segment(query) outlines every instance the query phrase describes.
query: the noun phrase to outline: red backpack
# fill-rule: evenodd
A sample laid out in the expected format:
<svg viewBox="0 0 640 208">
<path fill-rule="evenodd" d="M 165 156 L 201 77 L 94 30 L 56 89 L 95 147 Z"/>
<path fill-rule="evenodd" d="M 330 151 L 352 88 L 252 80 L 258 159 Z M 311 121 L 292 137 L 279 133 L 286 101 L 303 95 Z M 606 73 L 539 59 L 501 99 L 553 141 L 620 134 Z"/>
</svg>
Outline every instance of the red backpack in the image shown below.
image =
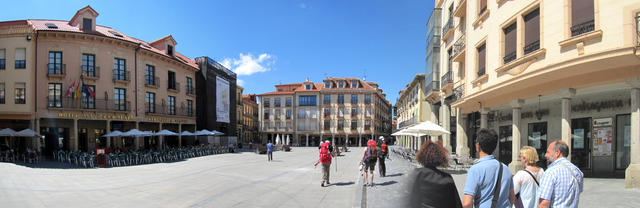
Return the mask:
<svg viewBox="0 0 640 208">
<path fill-rule="evenodd" d="M 376 143 L 374 142 L 368 142 L 367 148 L 365 156 L 365 162 L 376 162 L 377 159 L 375 147 L 376 147 Z"/>
<path fill-rule="evenodd" d="M 319 154 L 320 162 L 323 163 L 330 163 L 332 158 L 331 159 L 331 155 L 328 149 L 328 145 L 329 144 L 325 143 L 321 145 L 321 148 Z"/>
</svg>

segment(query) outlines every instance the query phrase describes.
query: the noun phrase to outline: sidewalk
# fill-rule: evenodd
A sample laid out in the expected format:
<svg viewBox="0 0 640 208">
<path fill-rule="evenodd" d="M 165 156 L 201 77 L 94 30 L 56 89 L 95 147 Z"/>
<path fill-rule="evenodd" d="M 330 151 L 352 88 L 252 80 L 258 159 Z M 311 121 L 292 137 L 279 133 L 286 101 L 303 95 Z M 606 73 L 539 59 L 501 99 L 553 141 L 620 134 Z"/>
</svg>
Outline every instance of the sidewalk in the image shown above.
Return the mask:
<svg viewBox="0 0 640 208">
<path fill-rule="evenodd" d="M 365 198 L 367 200 L 362 200 L 362 204 L 354 205 L 354 207 L 370 207 L 374 208 L 379 207 L 397 207 L 404 196 L 403 190 L 406 184 L 406 178 L 409 171 L 417 167 L 416 164 L 413 164 L 398 155 L 391 153 L 390 158 L 386 160 L 386 177 L 381 177 L 379 173 L 379 164 L 376 164 L 374 175 L 374 187 L 363 187 L 364 176 L 361 176 L 358 181 L 356 189 L 362 189 L 358 191 L 363 196 L 359 199 Z M 356 203 L 360 201 L 357 196 Z"/>
</svg>

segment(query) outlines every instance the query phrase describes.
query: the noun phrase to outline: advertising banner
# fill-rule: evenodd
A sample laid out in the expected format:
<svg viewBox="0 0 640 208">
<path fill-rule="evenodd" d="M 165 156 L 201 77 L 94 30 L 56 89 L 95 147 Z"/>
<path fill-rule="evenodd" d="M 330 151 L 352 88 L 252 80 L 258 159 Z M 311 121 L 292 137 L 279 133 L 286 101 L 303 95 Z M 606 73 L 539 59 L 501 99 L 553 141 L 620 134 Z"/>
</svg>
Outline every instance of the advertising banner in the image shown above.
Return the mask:
<svg viewBox="0 0 640 208">
<path fill-rule="evenodd" d="M 226 80 L 220 77 L 216 77 L 216 108 L 217 122 L 221 122 L 230 123 L 230 118 L 229 114 L 230 108 L 230 93 L 229 82 Z"/>
</svg>

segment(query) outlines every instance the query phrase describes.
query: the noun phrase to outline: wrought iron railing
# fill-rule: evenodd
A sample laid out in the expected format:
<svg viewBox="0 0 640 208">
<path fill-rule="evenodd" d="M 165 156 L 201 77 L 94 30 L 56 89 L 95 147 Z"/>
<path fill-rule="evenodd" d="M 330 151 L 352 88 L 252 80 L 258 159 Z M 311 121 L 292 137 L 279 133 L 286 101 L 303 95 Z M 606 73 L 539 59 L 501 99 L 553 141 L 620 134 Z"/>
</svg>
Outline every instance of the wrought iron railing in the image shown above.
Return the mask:
<svg viewBox="0 0 640 208">
<path fill-rule="evenodd" d="M 480 77 L 484 75 L 485 75 L 485 67 L 480 67 L 482 68 L 479 68 L 477 72 L 477 76 Z"/>
<path fill-rule="evenodd" d="M 445 35 L 447 31 L 453 28 L 453 22 L 454 24 L 453 17 L 449 17 L 449 20 L 447 22 L 443 27 L 443 33 L 442 31 L 443 36 Z"/>
<path fill-rule="evenodd" d="M 464 50 L 465 46 L 465 35 L 463 34 L 462 36 L 458 38 L 458 40 L 454 43 L 453 50 L 454 57 L 458 55 L 460 52 Z"/>
<path fill-rule="evenodd" d="M 464 95 L 464 85 L 460 85 L 453 90 L 453 95 L 455 100 L 462 98 Z"/>
<path fill-rule="evenodd" d="M 74 99 L 73 97 L 51 96 L 47 96 L 47 108 L 52 109 L 57 109 L 55 108 L 64 109 L 92 109 L 96 110 L 117 111 L 127 111 L 131 109 L 130 105 L 130 101 L 120 100 L 99 99 L 93 98 L 86 98 L 88 97 Z"/>
<path fill-rule="evenodd" d="M 594 30 L 595 28 L 594 20 L 589 20 L 584 22 L 571 26 L 571 35 L 574 36 L 580 35 Z"/>
<path fill-rule="evenodd" d="M 439 81 L 434 81 L 436 80 L 429 82 L 426 87 L 426 91 L 428 95 L 429 94 L 435 91 L 439 91 Z"/>
<path fill-rule="evenodd" d="M 506 64 L 516 59 L 516 51 L 513 51 L 513 52 L 506 54 L 503 58 L 503 63 Z M 480 74 L 479 75 L 480 77 Z"/>
<path fill-rule="evenodd" d="M 145 114 L 150 114 L 167 115 L 171 115 L 186 116 L 190 117 L 195 116 L 194 113 L 193 108 L 189 108 L 184 106 L 179 107 L 175 106 L 171 106 L 164 104 L 159 104 L 145 103 Z"/>
<path fill-rule="evenodd" d="M 180 89 L 180 83 L 176 82 L 168 82 L 168 88 L 166 89 L 176 91 L 178 91 L 179 93 Z"/>
<path fill-rule="evenodd" d="M 539 40 L 537 40 L 529 44 L 524 47 L 524 53 L 525 55 L 534 51 L 538 50 L 540 47 L 540 45 Z"/>
<path fill-rule="evenodd" d="M 453 83 L 452 74 L 451 70 L 450 72 L 449 70 L 448 72 L 444 74 L 441 78 L 441 83 L 442 85 L 446 85 L 450 83 Z"/>
<path fill-rule="evenodd" d="M 113 72 L 113 80 L 116 81 L 129 81 L 130 79 L 130 71 L 121 70 L 117 69 L 114 69 Z"/>
<path fill-rule="evenodd" d="M 155 76 L 153 77 L 149 76 L 145 76 L 145 85 L 155 87 L 159 87 L 160 85 L 160 81 L 159 77 Z"/>
<path fill-rule="evenodd" d="M 46 65 L 48 68 L 47 75 L 65 75 L 66 73 L 66 64 L 56 63 L 50 63 Z"/>
</svg>

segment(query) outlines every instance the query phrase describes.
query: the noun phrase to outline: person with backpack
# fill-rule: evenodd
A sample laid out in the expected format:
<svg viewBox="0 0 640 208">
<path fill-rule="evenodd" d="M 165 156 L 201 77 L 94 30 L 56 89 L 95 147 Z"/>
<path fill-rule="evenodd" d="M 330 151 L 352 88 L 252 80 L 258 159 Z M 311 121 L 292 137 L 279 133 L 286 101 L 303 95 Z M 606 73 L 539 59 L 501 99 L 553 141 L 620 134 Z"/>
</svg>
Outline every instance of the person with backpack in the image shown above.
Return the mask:
<svg viewBox="0 0 640 208">
<path fill-rule="evenodd" d="M 330 175 L 330 168 L 332 157 L 332 155 L 329 149 L 330 148 L 330 144 L 329 142 L 325 142 L 321 144 L 319 152 L 319 161 L 322 165 L 322 169 L 323 175 L 321 185 L 321 187 L 325 187 L 325 181 L 327 185 L 330 185 L 329 177 Z"/>
<path fill-rule="evenodd" d="M 376 151 L 376 142 L 373 138 L 369 138 L 371 139 L 367 142 L 367 148 L 365 148 L 362 160 L 361 159 L 361 164 L 364 163 L 365 165 L 364 174 L 364 178 L 365 182 L 363 185 L 365 186 L 370 185 L 368 186 L 373 186 L 373 180 L 374 176 L 373 174 L 377 160 Z M 370 176 L 370 183 L 367 183 L 367 181 L 368 175 L 371 175 Z M 367 170 L 369 170 L 369 174 L 367 172 Z"/>
<path fill-rule="evenodd" d="M 380 136 L 381 145 L 380 146 L 380 150 L 379 150 L 377 155 L 378 157 L 379 168 L 379 172 L 382 177 L 385 177 L 386 175 L 386 171 L 385 158 L 388 158 L 388 149 L 387 145 L 383 136 Z"/>
<path fill-rule="evenodd" d="M 540 181 L 544 172 L 543 168 L 537 166 L 536 164 L 539 159 L 536 149 L 530 146 L 525 146 L 520 149 L 520 154 L 519 158 L 523 165 L 525 165 L 525 169 L 517 172 L 513 177 L 514 189 L 514 193 L 516 193 L 516 198 L 515 207 L 518 208 L 522 207 L 526 208 L 530 208 L 537 207 L 537 199 L 536 195 L 539 184 Z"/>
</svg>

